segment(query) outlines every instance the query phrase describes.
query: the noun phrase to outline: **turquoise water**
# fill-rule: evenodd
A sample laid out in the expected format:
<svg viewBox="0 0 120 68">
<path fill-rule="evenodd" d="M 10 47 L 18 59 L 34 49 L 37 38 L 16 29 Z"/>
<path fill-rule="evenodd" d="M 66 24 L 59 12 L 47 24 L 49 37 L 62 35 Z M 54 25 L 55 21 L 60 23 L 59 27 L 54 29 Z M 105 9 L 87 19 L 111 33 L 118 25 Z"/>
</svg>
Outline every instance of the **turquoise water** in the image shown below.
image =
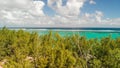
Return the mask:
<svg viewBox="0 0 120 68">
<path fill-rule="evenodd" d="M 86 36 L 87 39 L 91 39 L 98 38 L 99 39 L 110 36 L 114 39 L 119 38 L 120 36 L 120 32 L 114 31 L 109 31 L 111 30 L 107 31 L 109 30 L 102 31 L 98 30 L 100 31 L 96 30 L 98 31 L 90 30 L 92 31 L 86 30 L 73 30 L 75 31 L 71 30 L 43 30 L 35 29 L 31 29 L 33 30 L 28 30 L 26 31 L 32 32 L 36 32 L 40 35 L 44 35 L 49 33 L 49 31 L 52 31 L 53 34 L 57 32 L 58 33 L 62 36 L 71 36 L 75 34 L 77 34 L 81 36 Z"/>
</svg>

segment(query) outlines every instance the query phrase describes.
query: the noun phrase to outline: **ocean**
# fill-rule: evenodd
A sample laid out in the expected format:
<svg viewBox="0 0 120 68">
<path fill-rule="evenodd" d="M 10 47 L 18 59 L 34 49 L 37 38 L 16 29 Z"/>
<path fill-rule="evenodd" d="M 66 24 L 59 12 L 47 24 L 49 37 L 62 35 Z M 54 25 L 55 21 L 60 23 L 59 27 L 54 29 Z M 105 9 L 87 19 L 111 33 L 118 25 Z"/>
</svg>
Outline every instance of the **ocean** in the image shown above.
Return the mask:
<svg viewBox="0 0 120 68">
<path fill-rule="evenodd" d="M 53 34 L 57 32 L 58 33 L 62 36 L 71 36 L 77 34 L 81 36 L 84 36 L 88 39 L 96 39 L 94 38 L 100 39 L 105 37 L 109 37 L 109 36 L 113 39 L 119 38 L 120 36 L 120 28 L 41 28 L 43 29 L 39 28 L 28 28 L 24 30 L 31 32 L 36 32 L 40 35 L 44 35 L 49 33 L 51 30 Z"/>
</svg>

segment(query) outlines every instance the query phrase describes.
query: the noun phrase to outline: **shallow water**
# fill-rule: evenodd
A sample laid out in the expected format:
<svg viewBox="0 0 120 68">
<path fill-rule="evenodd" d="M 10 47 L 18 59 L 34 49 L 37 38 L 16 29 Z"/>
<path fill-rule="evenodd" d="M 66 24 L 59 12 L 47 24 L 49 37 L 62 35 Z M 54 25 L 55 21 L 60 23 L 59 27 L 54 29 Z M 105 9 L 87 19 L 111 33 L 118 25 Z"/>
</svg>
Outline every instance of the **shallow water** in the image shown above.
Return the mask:
<svg viewBox="0 0 120 68">
<path fill-rule="evenodd" d="M 120 37 L 120 33 L 119 30 L 64 30 L 66 29 L 62 30 L 56 30 L 42 29 L 43 30 L 39 29 L 26 29 L 27 31 L 32 32 L 36 32 L 40 35 L 44 35 L 49 33 L 49 31 L 52 31 L 53 34 L 57 32 L 58 33 L 62 36 L 71 36 L 75 34 L 77 34 L 81 36 L 85 36 L 87 39 L 91 39 L 94 38 L 92 39 L 97 38 L 99 39 L 110 36 L 114 39 L 119 38 Z"/>
</svg>

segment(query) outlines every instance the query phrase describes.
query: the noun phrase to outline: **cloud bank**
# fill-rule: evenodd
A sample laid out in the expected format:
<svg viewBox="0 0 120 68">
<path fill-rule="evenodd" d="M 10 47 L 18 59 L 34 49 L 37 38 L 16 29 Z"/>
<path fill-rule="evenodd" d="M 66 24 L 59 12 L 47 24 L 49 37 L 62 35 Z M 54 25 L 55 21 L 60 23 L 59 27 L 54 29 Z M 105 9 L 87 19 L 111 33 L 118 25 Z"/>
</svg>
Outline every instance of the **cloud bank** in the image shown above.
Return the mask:
<svg viewBox="0 0 120 68">
<path fill-rule="evenodd" d="M 47 0 L 47 2 L 46 4 L 44 0 L 12 0 L 14 1 L 6 0 L 0 0 L 0 26 L 9 26 L 13 27 L 20 26 L 30 27 L 28 26 L 37 27 L 44 27 L 42 26 L 51 27 L 109 27 L 120 26 L 119 21 L 120 23 L 120 18 L 114 19 L 104 18 L 104 13 L 101 11 L 96 10 L 94 13 L 82 13 L 82 9 L 85 3 L 88 2 L 91 4 L 98 4 L 93 0 Z M 48 14 L 45 14 L 44 10 L 42 10 L 47 6 L 51 9 L 56 12 L 53 16 L 49 16 Z"/>
</svg>

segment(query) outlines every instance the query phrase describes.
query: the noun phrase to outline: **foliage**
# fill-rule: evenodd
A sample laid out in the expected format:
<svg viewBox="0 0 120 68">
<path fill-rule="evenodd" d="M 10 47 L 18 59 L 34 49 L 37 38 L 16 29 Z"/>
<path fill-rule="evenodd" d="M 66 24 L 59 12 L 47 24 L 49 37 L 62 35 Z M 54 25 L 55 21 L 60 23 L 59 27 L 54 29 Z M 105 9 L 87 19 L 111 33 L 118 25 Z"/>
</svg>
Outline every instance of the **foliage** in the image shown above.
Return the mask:
<svg viewBox="0 0 120 68">
<path fill-rule="evenodd" d="M 5 68 L 120 68 L 120 38 L 114 39 L 113 39 L 109 36 L 110 37 L 103 38 L 100 40 L 96 39 L 92 39 L 88 40 L 83 36 L 82 37 L 76 34 L 77 35 L 69 36 L 61 36 L 57 33 L 48 32 L 50 33 L 48 34 L 43 35 L 39 35 L 35 32 L 33 32 L 31 33 L 26 31 L 20 30 L 14 31 L 16 30 L 10 30 L 6 28 L 4 28 L 0 30 L 0 65 L 1 65 Z M 4 61 L 5 60 L 7 61 Z M 3 63 L 5 64 L 2 64 Z"/>
</svg>

